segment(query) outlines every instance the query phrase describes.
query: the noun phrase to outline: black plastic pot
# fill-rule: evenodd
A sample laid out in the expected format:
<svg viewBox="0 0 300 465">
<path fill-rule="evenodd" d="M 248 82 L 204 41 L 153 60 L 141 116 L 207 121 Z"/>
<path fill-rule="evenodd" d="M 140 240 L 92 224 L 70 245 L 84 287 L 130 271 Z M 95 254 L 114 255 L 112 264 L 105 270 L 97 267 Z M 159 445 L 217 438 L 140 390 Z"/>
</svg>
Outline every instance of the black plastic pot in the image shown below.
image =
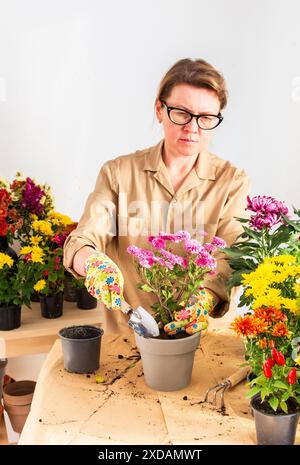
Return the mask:
<svg viewBox="0 0 300 465">
<path fill-rule="evenodd" d="M 63 292 L 58 293 L 52 296 L 40 296 L 41 313 L 44 318 L 53 319 L 62 316 L 63 312 Z"/>
<path fill-rule="evenodd" d="M 8 241 L 6 236 L 0 236 L 0 252 L 5 253 L 10 256 L 14 261 L 18 260 L 18 256 L 16 252 L 9 246 Z"/>
<path fill-rule="evenodd" d="M 255 421 L 257 440 L 258 445 L 294 445 L 296 432 L 300 411 L 298 410 L 289 414 L 279 414 L 265 413 L 260 410 L 260 396 L 258 395 L 253 398 L 250 403 Z"/>
<path fill-rule="evenodd" d="M 0 404 L 1 402 L 3 388 L 3 384 L 5 372 L 5 370 L 8 360 L 6 359 L 0 359 Z"/>
<path fill-rule="evenodd" d="M 97 307 L 97 299 L 91 295 L 89 293 L 86 288 L 79 288 L 81 289 L 77 289 L 77 305 L 79 309 L 93 309 Z"/>
<path fill-rule="evenodd" d="M 92 326 L 85 325 L 83 326 L 73 326 L 64 328 L 59 331 L 59 335 L 62 341 L 62 347 L 64 362 L 64 368 L 68 371 L 74 373 L 91 373 L 97 370 L 99 367 L 101 344 L 101 339 L 104 332 L 102 329 Z"/>
<path fill-rule="evenodd" d="M 12 330 L 17 328 L 20 327 L 21 323 L 21 306 L 12 304 L 13 305 L 6 305 L 0 306 L 0 330 L 3 331 Z"/>
<path fill-rule="evenodd" d="M 33 302 L 40 302 L 40 296 L 38 292 L 36 291 L 34 291 L 31 295 L 30 300 Z"/>
<path fill-rule="evenodd" d="M 72 276 L 68 276 L 67 274 L 64 279 L 64 300 L 70 302 L 76 302 L 77 300 L 77 289 L 71 285 L 74 281 L 74 277 Z"/>
</svg>

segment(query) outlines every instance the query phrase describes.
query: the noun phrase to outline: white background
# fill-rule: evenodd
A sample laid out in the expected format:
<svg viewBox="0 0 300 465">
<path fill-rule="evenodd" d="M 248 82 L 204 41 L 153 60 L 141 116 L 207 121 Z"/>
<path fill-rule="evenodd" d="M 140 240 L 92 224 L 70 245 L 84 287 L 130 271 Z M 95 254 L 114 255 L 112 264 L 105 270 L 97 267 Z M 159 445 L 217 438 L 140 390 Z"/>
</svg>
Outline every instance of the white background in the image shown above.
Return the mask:
<svg viewBox="0 0 300 465">
<path fill-rule="evenodd" d="M 193 0 L 109 0 L 0 0 L 0 176 L 12 178 L 17 171 L 52 185 L 57 210 L 79 220 L 88 192 L 93 189 L 100 166 L 107 160 L 157 143 L 162 137 L 161 127 L 154 120 L 153 105 L 159 81 L 170 66 L 180 58 L 204 58 L 224 73 L 230 94 L 224 121 L 216 132 L 211 151 L 245 169 L 252 179 L 252 193 L 274 196 L 299 207 L 300 107 L 300 4 L 299 0 Z"/>
</svg>

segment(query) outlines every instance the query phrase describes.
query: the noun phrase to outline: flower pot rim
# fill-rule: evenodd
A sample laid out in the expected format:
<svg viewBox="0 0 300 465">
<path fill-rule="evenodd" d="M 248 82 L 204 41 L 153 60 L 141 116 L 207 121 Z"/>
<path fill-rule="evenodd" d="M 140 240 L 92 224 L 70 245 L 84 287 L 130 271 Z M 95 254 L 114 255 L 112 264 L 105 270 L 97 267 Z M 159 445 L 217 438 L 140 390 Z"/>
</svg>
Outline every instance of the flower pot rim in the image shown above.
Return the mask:
<svg viewBox="0 0 300 465">
<path fill-rule="evenodd" d="M 30 400 L 33 396 L 36 385 L 36 381 L 30 380 L 19 380 L 21 381 L 16 381 L 9 383 L 3 387 L 3 395 L 4 403 L 10 405 L 25 405 L 32 401 Z M 18 390 L 27 387 L 29 388 L 27 394 L 17 394 Z"/>
<path fill-rule="evenodd" d="M 0 312 L 2 308 L 8 309 L 9 308 L 21 308 L 22 305 L 20 304 L 15 304 L 11 303 L 3 304 L 0 303 Z"/>
<path fill-rule="evenodd" d="M 100 338 L 104 335 L 104 330 L 95 326 L 91 325 L 74 325 L 66 327 L 60 329 L 59 333 L 60 338 L 69 341 L 84 342 L 99 338 L 100 336 Z M 96 330 L 98 331 L 98 334 L 89 338 L 82 339 L 78 338 L 74 338 L 65 336 L 61 333 L 65 330 L 72 329 L 75 328 L 84 328 Z"/>
<path fill-rule="evenodd" d="M 200 335 L 201 337 L 201 332 L 203 331 L 199 331 L 195 333 L 190 335 L 191 334 L 187 334 L 187 336 L 183 338 L 173 339 L 161 339 L 157 337 L 142 338 L 144 339 L 148 339 L 148 341 L 152 340 L 157 341 L 164 343 L 177 343 L 181 341 L 185 341 L 189 339 L 189 340 L 193 338 L 195 339 L 196 338 Z M 142 337 L 144 336 L 140 336 L 138 337 Z"/>
<path fill-rule="evenodd" d="M 251 398 L 250 404 L 252 409 L 266 416 L 275 417 L 285 417 L 292 416 L 298 414 L 300 414 L 300 405 L 298 402 L 297 404 L 297 408 L 294 412 L 288 413 L 283 412 L 279 413 L 273 412 L 275 413 L 268 413 L 264 412 L 252 404 L 255 399 L 261 398 L 260 397 L 259 393 L 257 396 L 257 394 Z"/>
</svg>

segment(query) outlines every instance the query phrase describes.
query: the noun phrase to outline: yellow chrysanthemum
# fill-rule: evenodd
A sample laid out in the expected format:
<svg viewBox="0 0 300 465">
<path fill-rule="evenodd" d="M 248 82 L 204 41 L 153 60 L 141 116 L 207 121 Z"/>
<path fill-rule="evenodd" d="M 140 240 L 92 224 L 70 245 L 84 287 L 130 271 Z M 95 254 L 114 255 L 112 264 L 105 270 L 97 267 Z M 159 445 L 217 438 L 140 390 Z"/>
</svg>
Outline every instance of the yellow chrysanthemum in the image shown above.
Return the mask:
<svg viewBox="0 0 300 465">
<path fill-rule="evenodd" d="M 10 269 L 13 266 L 14 260 L 8 255 L 4 253 L 0 252 L 0 270 L 3 269 L 6 264 Z"/>
<path fill-rule="evenodd" d="M 61 214 L 62 213 L 56 212 L 51 212 L 51 213 L 48 217 L 51 222 L 56 225 L 58 225 L 67 226 L 73 224 L 73 222 L 69 216 Z"/>
<path fill-rule="evenodd" d="M 38 246 L 39 245 L 39 241 L 40 242 L 43 240 L 41 236 L 32 236 L 30 239 L 30 243 L 35 246 Z"/>
<path fill-rule="evenodd" d="M 42 279 L 43 280 L 39 280 L 33 287 L 35 291 L 40 292 L 46 285 L 46 281 Z"/>
<path fill-rule="evenodd" d="M 298 358 L 294 358 L 296 359 L 294 360 L 296 364 L 300 366 L 300 356 L 296 357 Z"/>
<path fill-rule="evenodd" d="M 47 236 L 52 236 L 55 234 L 53 230 L 52 229 L 50 222 L 49 222 L 45 220 L 37 220 L 32 223 L 33 230 L 39 233 L 41 233 Z"/>
<path fill-rule="evenodd" d="M 20 250 L 20 254 L 22 255 L 26 255 L 30 253 L 31 253 L 32 249 L 30 246 L 23 246 Z"/>
<path fill-rule="evenodd" d="M 44 255 L 42 251 L 33 251 L 31 254 L 31 261 L 35 263 L 39 263 L 44 264 L 43 257 Z"/>
</svg>

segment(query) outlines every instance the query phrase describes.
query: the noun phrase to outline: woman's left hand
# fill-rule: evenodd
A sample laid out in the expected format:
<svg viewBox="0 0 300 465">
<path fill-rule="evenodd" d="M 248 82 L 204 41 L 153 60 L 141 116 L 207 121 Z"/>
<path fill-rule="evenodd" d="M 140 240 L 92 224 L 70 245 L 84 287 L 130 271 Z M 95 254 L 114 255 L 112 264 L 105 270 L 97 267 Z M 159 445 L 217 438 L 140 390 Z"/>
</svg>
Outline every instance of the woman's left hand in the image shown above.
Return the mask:
<svg viewBox="0 0 300 465">
<path fill-rule="evenodd" d="M 217 299 L 213 293 L 208 289 L 202 289 L 195 298 L 197 302 L 189 304 L 181 310 L 175 313 L 175 320 L 165 325 L 163 330 L 170 336 L 178 333 L 185 332 L 188 334 L 192 334 L 207 329 L 208 325 L 209 314 L 217 303 Z"/>
</svg>

